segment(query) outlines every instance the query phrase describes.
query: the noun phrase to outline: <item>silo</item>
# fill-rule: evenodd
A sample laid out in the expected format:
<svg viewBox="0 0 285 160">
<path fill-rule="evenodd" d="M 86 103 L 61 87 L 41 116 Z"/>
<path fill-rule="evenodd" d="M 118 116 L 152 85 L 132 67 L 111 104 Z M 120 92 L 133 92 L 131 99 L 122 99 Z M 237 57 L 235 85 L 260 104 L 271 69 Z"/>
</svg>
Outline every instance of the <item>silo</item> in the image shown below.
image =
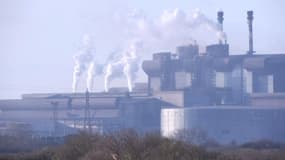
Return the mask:
<svg viewBox="0 0 285 160">
<path fill-rule="evenodd" d="M 259 107 L 231 106 L 221 106 L 219 107 L 200 107 L 182 108 L 178 108 L 162 109 L 161 116 L 161 135 L 168 137 L 173 137 L 177 136 L 180 131 L 190 131 L 195 129 L 199 129 L 202 132 L 206 133 L 208 140 L 214 140 L 222 144 L 228 144 L 234 142 L 238 144 L 248 142 L 262 140 L 270 140 L 276 142 L 285 142 L 285 107 Z"/>
</svg>

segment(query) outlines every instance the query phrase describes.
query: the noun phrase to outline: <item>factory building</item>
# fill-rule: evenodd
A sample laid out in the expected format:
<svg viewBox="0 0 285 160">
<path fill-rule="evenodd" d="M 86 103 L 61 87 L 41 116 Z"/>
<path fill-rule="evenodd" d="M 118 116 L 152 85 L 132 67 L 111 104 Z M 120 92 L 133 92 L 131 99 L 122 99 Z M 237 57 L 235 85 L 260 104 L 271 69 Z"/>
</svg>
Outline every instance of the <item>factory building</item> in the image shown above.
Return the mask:
<svg viewBox="0 0 285 160">
<path fill-rule="evenodd" d="M 216 44 L 208 45 L 204 53 L 200 53 L 198 44 L 193 44 L 178 46 L 175 53 L 167 52 L 154 53 L 152 59 L 143 61 L 142 66 L 143 71 L 147 74 L 148 80 L 147 84 L 140 83 L 130 93 L 124 88 L 118 88 L 110 89 L 108 93 L 92 93 L 28 94 L 23 95 L 21 100 L 0 100 L 0 133 L 3 134 L 16 128 L 29 128 L 34 134 L 62 136 L 75 133 L 79 130 L 86 130 L 92 132 L 104 133 L 126 128 L 132 128 L 141 133 L 152 131 L 160 131 L 163 136 L 174 137 L 181 131 L 198 129 L 206 133 L 209 138 L 224 144 L 232 142 L 241 143 L 263 139 L 281 142 L 285 142 L 285 71 L 281 69 L 285 67 L 285 54 L 255 53 L 253 49 L 253 34 L 252 30 L 253 12 L 249 10 L 247 19 L 249 27 L 249 49 L 247 53 L 233 55 L 229 53 L 230 44 L 220 41 Z M 223 12 L 218 12 L 218 21 L 223 29 Z"/>
<path fill-rule="evenodd" d="M 155 93 L 163 95 L 161 99 L 176 105 L 178 107 L 163 108 L 161 114 L 161 134 L 168 137 L 175 137 L 180 131 L 199 130 L 207 134 L 209 138 L 225 144 L 233 142 L 242 143 L 263 139 L 279 142 L 284 142 L 285 138 L 285 129 L 284 124 L 285 110 L 284 99 L 285 101 L 284 81 L 285 71 L 281 69 L 285 66 L 285 54 L 260 54 L 253 51 L 252 29 L 253 11 L 248 11 L 249 37 L 249 50 L 246 54 L 232 55 L 229 54 L 229 46 L 226 42 L 212 45 L 206 47 L 206 53 L 199 53 L 197 45 L 190 45 L 177 47 L 176 54 L 162 53 L 154 54 L 153 59 L 143 63 L 143 68 L 149 77 L 149 89 Z M 175 91 L 178 96 L 170 95 L 168 90 Z M 218 20 L 223 19 L 220 16 L 224 14 L 218 13 Z M 167 87 L 163 87 L 169 84 L 171 84 Z"/>
<path fill-rule="evenodd" d="M 153 59 L 151 60 L 144 61 L 143 68 L 146 73 L 149 77 L 149 89 L 153 92 L 159 92 L 178 91 L 183 92 L 188 99 L 184 101 L 184 106 L 198 105 L 200 99 L 202 105 L 235 104 L 246 104 L 250 102 L 254 104 L 259 100 L 255 98 L 258 95 L 262 95 L 268 98 L 278 94 L 280 96 L 285 92 L 284 85 L 284 81 L 285 71 L 281 69 L 285 66 L 285 54 L 263 55 L 228 55 L 228 44 L 218 44 L 216 45 L 207 46 L 206 53 L 198 53 L 198 46 L 196 45 L 182 46 L 177 48 L 178 54 L 178 58 L 172 54 L 168 53 L 157 53 L 153 55 Z M 194 102 L 188 98 L 191 96 Z"/>
<path fill-rule="evenodd" d="M 90 93 L 89 92 L 72 94 L 68 93 L 64 94 L 27 94 L 23 95 L 21 100 L 1 100 L 0 102 L 1 110 L 0 121 L 2 128 L 2 134 L 6 133 L 4 129 L 9 130 L 15 130 L 18 126 L 18 130 L 24 129 L 21 127 L 27 127 L 23 124 L 29 125 L 29 129 L 34 132 L 35 135 L 44 136 L 62 136 L 75 133 L 79 130 L 84 130 L 92 132 L 107 133 L 117 130 L 126 128 L 133 128 L 142 133 L 153 130 L 159 130 L 160 126 L 160 104 L 159 100 L 149 97 L 144 93 Z"/>
</svg>

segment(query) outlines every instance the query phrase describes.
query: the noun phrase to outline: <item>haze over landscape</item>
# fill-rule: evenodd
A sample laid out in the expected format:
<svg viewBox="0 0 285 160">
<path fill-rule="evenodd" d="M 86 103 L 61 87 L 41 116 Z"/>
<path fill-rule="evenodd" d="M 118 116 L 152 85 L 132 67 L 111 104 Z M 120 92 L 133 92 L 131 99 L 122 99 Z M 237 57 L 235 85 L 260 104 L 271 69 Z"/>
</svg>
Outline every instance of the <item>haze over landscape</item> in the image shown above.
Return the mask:
<svg viewBox="0 0 285 160">
<path fill-rule="evenodd" d="M 284 160 L 285 154 L 285 39 L 284 2 L 280 0 L 245 0 L 237 1 L 215 0 L 179 0 L 175 1 L 167 0 L 150 1 L 128 0 L 60 0 L 0 0 L 0 159 L 11 160 L 21 159 L 64 160 L 123 160 L 127 159 L 138 160 L 183 160 L 187 159 L 218 160 L 274 160 Z"/>
<path fill-rule="evenodd" d="M 248 32 L 246 23 L 246 10 L 254 10 L 254 48 L 257 54 L 267 52 L 277 53 L 285 52 L 284 41 L 283 37 L 285 37 L 283 16 L 285 12 L 283 8 L 285 2 L 278 0 L 272 0 L 230 1 L 222 0 L 216 1 L 212 0 L 198 1 L 199 0 L 179 1 L 136 1 L 124 0 L 119 2 L 114 0 L 100 1 L 82 0 L 84 1 L 68 0 L 59 1 L 53 0 L 47 1 L 25 0 L 1 0 L 0 5 L 0 61 L 1 65 L 0 70 L 1 79 L 0 88 L 0 99 L 11 98 L 20 98 L 21 94 L 26 93 L 49 92 L 72 92 L 72 75 L 74 64 L 73 56 L 77 53 L 82 41 L 82 37 L 85 33 L 92 35 L 96 50 L 94 58 L 96 62 L 103 64 L 111 52 L 117 49 L 122 49 L 129 39 L 132 22 L 129 21 L 128 16 L 142 18 L 151 24 L 160 20 L 162 16 L 176 11 L 188 15 L 192 15 L 198 8 L 200 12 L 212 21 L 216 22 L 216 10 L 223 10 L 225 13 L 224 30 L 227 34 L 227 40 L 230 45 L 230 54 L 244 54 L 248 48 Z M 194 38 L 201 46 L 219 41 L 215 33 L 211 31 L 203 32 L 207 28 L 203 28 L 194 32 L 189 36 Z M 156 48 L 154 47 L 144 52 L 142 58 L 150 58 L 153 51 L 169 50 L 173 51 L 173 46 L 161 45 Z M 104 91 L 103 75 L 95 78 L 95 82 L 94 86 L 96 91 Z M 112 84 L 116 86 L 126 86 L 125 80 L 116 80 Z M 85 82 L 82 78 L 82 85 L 78 87 L 84 92 Z M 143 81 L 146 79 L 142 75 L 137 81 Z M 145 35 L 135 36 L 135 38 L 142 36 L 149 37 Z M 188 43 L 186 40 L 180 43 Z M 194 42 L 189 39 L 189 43 Z M 178 44 L 178 40 L 173 44 Z M 186 36 L 181 38 L 190 38 Z"/>
</svg>

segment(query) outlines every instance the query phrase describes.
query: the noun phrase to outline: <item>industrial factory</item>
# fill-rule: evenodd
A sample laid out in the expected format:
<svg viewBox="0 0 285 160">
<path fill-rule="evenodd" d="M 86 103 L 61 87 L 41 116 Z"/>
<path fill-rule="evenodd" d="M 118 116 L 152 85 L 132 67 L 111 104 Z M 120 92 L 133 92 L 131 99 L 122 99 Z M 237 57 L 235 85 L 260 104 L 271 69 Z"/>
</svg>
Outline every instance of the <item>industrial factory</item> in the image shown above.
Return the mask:
<svg viewBox="0 0 285 160">
<path fill-rule="evenodd" d="M 144 60 L 141 66 L 147 77 L 147 83 L 135 83 L 133 88 L 130 80 L 132 76 L 127 72 L 130 65 L 124 65 L 123 70 L 128 81 L 128 89 L 120 88 L 110 88 L 107 79 L 104 92 L 92 92 L 89 85 L 86 93 L 59 93 L 23 94 L 20 100 L 0 100 L 0 134 L 15 134 L 20 131 L 22 133 L 26 132 L 38 136 L 63 136 L 76 133 L 80 130 L 85 130 L 89 132 L 106 133 L 118 130 L 131 128 L 141 133 L 156 131 L 167 137 L 174 137 L 183 131 L 197 130 L 206 134 L 208 138 L 223 144 L 227 144 L 232 142 L 241 143 L 266 139 L 276 142 L 285 142 L 285 69 L 285 54 L 261 53 L 255 53 L 253 46 L 253 11 L 247 11 L 247 17 L 249 32 L 249 48 L 247 53 L 229 54 L 230 45 L 224 40 L 220 40 L 215 44 L 207 45 L 205 52 L 200 52 L 198 44 L 194 43 L 189 45 L 177 46 L 175 53 L 167 52 L 154 53 L 152 59 Z M 223 31 L 223 12 L 219 11 L 217 15 L 218 24 Z M 122 59 L 133 64 L 136 57 L 132 54 Z M 75 79 L 81 74 L 79 61 L 74 74 Z M 93 70 L 94 64 L 90 63 L 88 70 Z M 73 88 L 74 92 L 78 82 L 74 82 Z M 94 74 L 88 74 L 88 82 Z M 109 65 L 106 69 L 111 70 L 113 66 Z"/>
</svg>

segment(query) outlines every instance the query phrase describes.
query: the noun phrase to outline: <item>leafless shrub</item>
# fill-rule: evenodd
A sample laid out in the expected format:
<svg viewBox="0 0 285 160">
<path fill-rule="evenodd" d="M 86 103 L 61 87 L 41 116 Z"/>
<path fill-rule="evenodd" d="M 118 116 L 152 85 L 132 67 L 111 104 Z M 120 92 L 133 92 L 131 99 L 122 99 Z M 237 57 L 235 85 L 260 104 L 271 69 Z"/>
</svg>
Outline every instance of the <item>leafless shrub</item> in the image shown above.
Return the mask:
<svg viewBox="0 0 285 160">
<path fill-rule="evenodd" d="M 209 151 L 202 146 L 198 146 L 189 141 L 183 141 L 188 135 L 184 133 L 182 139 L 171 139 L 160 136 L 158 133 L 149 133 L 141 135 L 132 130 L 122 130 L 124 131 L 115 132 L 105 135 L 81 133 L 77 135 L 67 137 L 65 143 L 59 146 L 44 149 L 37 151 L 21 154 L 0 155 L 0 159 L 11 160 L 21 159 L 42 160 L 174 160 L 231 160 L 284 160 L 285 154 L 284 150 L 275 148 L 271 149 L 268 148 L 262 149 L 239 147 L 231 148 L 227 149 L 223 148 Z M 208 139 L 206 134 L 202 134 L 202 137 L 198 138 L 200 142 L 206 143 Z M 195 133 L 194 136 L 201 132 L 196 131 L 191 133 Z M 194 137 L 189 136 L 190 138 Z"/>
</svg>

